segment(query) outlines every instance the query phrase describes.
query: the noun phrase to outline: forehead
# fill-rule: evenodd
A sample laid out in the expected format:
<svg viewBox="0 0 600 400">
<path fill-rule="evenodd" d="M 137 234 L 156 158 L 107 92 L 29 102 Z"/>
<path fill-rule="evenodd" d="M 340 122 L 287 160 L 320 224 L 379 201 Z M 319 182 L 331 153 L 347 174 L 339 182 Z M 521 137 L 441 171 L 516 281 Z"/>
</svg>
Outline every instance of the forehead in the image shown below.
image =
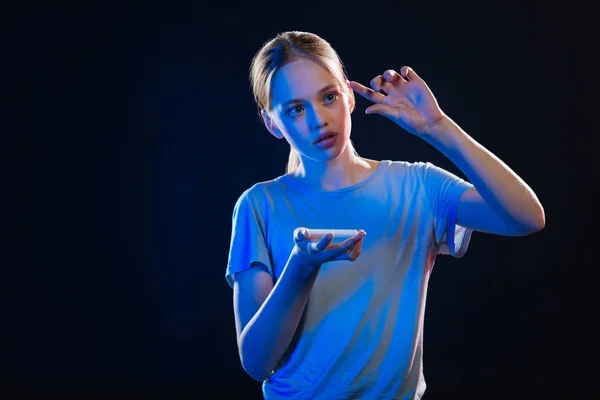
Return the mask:
<svg viewBox="0 0 600 400">
<path fill-rule="evenodd" d="M 273 76 L 271 93 L 273 105 L 277 105 L 289 100 L 298 98 L 309 99 L 315 96 L 320 89 L 332 83 L 336 83 L 335 77 L 319 64 L 307 59 L 299 59 L 288 64 L 283 67 Z"/>
</svg>

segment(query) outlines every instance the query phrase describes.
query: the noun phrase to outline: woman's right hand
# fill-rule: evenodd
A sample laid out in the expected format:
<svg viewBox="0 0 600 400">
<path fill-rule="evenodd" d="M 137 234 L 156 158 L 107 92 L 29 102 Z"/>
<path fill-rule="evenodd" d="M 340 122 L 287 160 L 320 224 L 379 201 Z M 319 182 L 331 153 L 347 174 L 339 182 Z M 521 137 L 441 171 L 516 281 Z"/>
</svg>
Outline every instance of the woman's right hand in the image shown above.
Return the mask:
<svg viewBox="0 0 600 400">
<path fill-rule="evenodd" d="M 328 233 L 320 239 L 311 239 L 310 232 L 308 228 L 297 228 L 294 232 L 294 240 L 295 244 L 293 253 L 302 264 L 318 267 L 326 262 L 344 260 L 355 261 L 361 253 L 363 238 L 367 233 L 363 230 L 359 230 L 357 234 L 339 243 L 331 244 L 334 236 L 332 232 Z"/>
</svg>

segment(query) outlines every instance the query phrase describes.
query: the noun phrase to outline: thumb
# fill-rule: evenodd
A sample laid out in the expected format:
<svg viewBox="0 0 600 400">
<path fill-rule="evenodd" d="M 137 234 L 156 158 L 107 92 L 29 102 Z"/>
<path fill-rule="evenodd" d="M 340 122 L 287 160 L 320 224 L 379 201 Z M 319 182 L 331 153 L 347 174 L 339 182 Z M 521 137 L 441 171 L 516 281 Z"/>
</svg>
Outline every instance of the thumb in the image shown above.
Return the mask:
<svg viewBox="0 0 600 400">
<path fill-rule="evenodd" d="M 395 109 L 387 105 L 383 104 L 374 104 L 366 109 L 365 112 L 367 114 L 379 114 L 386 117 L 391 118 L 393 118 L 394 112 L 395 114 Z"/>
<path fill-rule="evenodd" d="M 294 241 L 297 243 L 306 239 L 309 235 L 306 228 L 301 227 L 294 229 L 294 235 L 293 233 Z"/>
</svg>

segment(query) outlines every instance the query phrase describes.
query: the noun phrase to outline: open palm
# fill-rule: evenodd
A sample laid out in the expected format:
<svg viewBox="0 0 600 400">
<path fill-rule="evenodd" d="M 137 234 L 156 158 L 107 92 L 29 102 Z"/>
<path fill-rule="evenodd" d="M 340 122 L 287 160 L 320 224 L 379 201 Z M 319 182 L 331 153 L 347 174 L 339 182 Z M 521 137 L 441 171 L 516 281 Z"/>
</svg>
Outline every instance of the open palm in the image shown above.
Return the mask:
<svg viewBox="0 0 600 400">
<path fill-rule="evenodd" d="M 371 80 L 369 88 L 355 81 L 350 82 L 351 87 L 354 91 L 375 104 L 367 108 L 366 113 L 375 113 L 385 116 L 412 134 L 420 135 L 443 118 L 444 114 L 441 110 L 433 94 L 424 81 L 410 67 L 402 67 L 402 75 L 392 70 L 386 70 L 383 75 L 379 75 Z"/>
</svg>

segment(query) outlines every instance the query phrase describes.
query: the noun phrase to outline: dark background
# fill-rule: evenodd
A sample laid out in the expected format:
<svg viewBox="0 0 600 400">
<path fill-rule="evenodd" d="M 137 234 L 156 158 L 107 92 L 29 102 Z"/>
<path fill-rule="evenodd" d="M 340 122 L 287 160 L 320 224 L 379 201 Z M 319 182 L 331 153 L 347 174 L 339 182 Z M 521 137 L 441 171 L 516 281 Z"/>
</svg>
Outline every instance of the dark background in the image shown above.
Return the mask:
<svg viewBox="0 0 600 400">
<path fill-rule="evenodd" d="M 595 340 L 590 331 L 596 312 L 592 261 L 594 192 L 598 183 L 592 141 L 598 129 L 583 122 L 585 88 L 596 78 L 582 74 L 579 49 L 585 49 L 593 26 L 582 21 L 589 11 L 568 4 L 479 2 L 461 5 L 454 2 L 418 4 L 396 2 L 324 3 L 296 2 L 202 5 L 190 1 L 71 5 L 27 4 L 2 12 L 2 251 L 1 388 L 6 399 L 30 393 L 73 395 L 79 397 L 138 395 L 148 398 L 261 398 L 260 384 L 251 380 L 241 368 L 236 347 L 231 290 L 224 279 L 233 206 L 239 195 L 253 183 L 283 175 L 289 146 L 271 137 L 259 121 L 248 82 L 249 61 L 264 41 L 285 30 L 313 31 L 329 41 L 342 57 L 351 79 L 365 83 L 386 69 L 410 65 L 426 80 L 444 110 L 469 133 L 513 168 L 536 192 L 546 210 L 547 228 L 534 236 L 516 238 L 475 234 L 465 258 L 439 257 L 430 284 L 425 326 L 425 374 L 428 385 L 425 400 L 444 399 L 460 393 L 462 399 L 592 398 Z M 363 115 L 368 102 L 359 97 L 353 119 L 353 140 L 360 154 L 368 158 L 431 162 L 462 176 L 438 151 L 377 115 Z"/>
</svg>

